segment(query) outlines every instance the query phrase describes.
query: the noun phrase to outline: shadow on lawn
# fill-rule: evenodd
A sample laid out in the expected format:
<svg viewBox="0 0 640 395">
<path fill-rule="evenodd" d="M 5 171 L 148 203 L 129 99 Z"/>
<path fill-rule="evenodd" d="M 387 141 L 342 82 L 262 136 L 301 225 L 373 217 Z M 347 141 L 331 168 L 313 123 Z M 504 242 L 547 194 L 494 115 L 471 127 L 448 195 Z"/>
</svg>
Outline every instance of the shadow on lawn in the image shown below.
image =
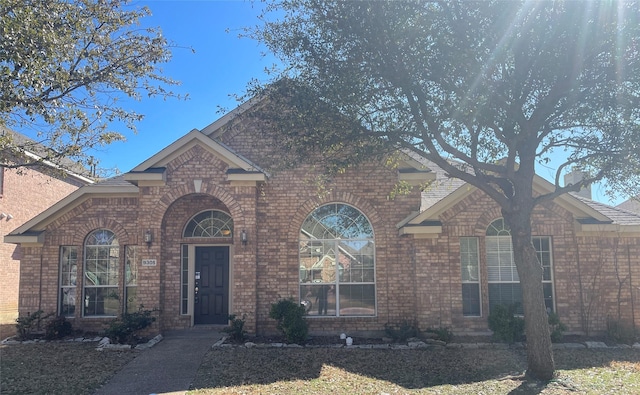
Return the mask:
<svg viewBox="0 0 640 395">
<path fill-rule="evenodd" d="M 497 354 L 491 350 L 427 349 L 399 350 L 343 349 L 324 348 L 310 349 L 276 349 L 272 348 L 250 349 L 240 348 L 213 349 L 204 359 L 194 384 L 194 388 L 209 388 L 259 384 L 271 384 L 279 381 L 310 380 L 321 378 L 326 365 L 348 374 L 394 383 L 409 390 L 445 384 L 460 384 L 493 379 L 507 375 L 518 375 L 523 373 L 525 366 L 525 357 L 522 350 L 502 350 Z M 331 373 L 334 377 L 338 374 L 335 370 Z"/>
<path fill-rule="evenodd" d="M 524 350 L 518 349 L 422 349 L 404 350 L 348 349 L 319 348 L 315 349 L 275 348 L 253 348 L 235 347 L 214 349 L 205 356 L 194 383 L 194 388 L 213 388 L 260 384 L 266 385 L 284 381 L 303 381 L 331 379 L 349 381 L 362 380 L 364 385 L 366 381 L 387 382 L 408 389 L 419 389 L 448 384 L 453 385 L 468 384 L 494 380 L 513 380 L 511 394 L 538 394 L 546 388 L 547 384 L 523 378 L 526 367 L 526 356 Z M 640 354 L 635 350 L 555 350 L 557 370 L 568 370 L 611 365 L 615 361 L 626 361 L 640 365 Z"/>
</svg>

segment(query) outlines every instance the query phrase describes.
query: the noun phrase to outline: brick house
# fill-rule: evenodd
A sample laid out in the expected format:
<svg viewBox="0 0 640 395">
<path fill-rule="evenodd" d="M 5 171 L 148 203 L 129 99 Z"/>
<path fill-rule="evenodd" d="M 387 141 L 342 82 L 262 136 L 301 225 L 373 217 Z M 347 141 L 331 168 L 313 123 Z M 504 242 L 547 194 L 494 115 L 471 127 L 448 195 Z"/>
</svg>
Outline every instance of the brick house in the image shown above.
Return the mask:
<svg viewBox="0 0 640 395">
<path fill-rule="evenodd" d="M 290 297 L 309 305 L 308 318 L 311 332 L 381 332 L 387 322 L 416 321 L 421 328 L 448 326 L 458 333 L 487 332 L 487 315 L 493 305 L 517 301 L 520 297 L 518 278 L 512 259 L 510 240 L 498 207 L 482 192 L 458 180 L 447 178 L 439 168 L 404 156 L 394 170 L 373 161 L 337 175 L 319 189 L 315 181 L 318 174 L 312 163 L 291 169 L 268 171 L 279 152 L 264 125 L 249 116 L 251 104 L 240 107 L 202 130 L 193 130 L 125 174 L 75 191 L 4 238 L 22 246 L 20 314 L 42 309 L 67 316 L 77 329 L 100 330 L 116 315 L 140 307 L 160 309 L 156 330 L 228 323 L 228 313 L 244 317 L 250 333 L 274 333 L 276 323 L 268 317 L 271 303 Z M 593 333 L 605 330 L 607 317 L 640 326 L 640 260 L 640 216 L 569 194 L 537 208 L 533 217 L 534 243 L 545 270 L 544 286 L 547 309 L 556 311 L 571 332 Z M 428 188 L 394 196 L 389 195 L 399 180 L 417 184 L 432 181 Z M 548 190 L 551 186 L 538 177 L 536 191 Z"/>
<path fill-rule="evenodd" d="M 78 172 L 67 169 L 55 169 L 53 165 L 47 165 L 27 167 L 17 169 L 0 166 L 0 236 L 3 237 L 61 199 L 80 187 L 93 181 Z M 21 252 L 19 245 L 2 242 L 0 246 L 0 324 L 15 324 L 15 320 L 18 316 L 18 298 Z M 15 140 L 28 141 L 27 137 L 15 132 L 0 128 L 0 134 L 11 134 Z M 27 150 L 24 154 L 34 159 L 38 158 L 38 153 Z"/>
</svg>

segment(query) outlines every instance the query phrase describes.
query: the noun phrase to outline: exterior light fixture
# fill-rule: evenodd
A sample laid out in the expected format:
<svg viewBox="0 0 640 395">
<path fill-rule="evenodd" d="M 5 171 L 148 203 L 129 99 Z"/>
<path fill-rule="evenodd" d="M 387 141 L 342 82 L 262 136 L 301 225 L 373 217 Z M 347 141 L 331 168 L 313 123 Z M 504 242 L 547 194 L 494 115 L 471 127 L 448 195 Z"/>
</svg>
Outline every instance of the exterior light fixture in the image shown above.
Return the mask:
<svg viewBox="0 0 640 395">
<path fill-rule="evenodd" d="M 246 245 L 248 241 L 247 233 L 246 230 L 242 230 L 241 235 L 241 241 L 243 245 Z"/>
<path fill-rule="evenodd" d="M 144 242 L 149 246 L 150 246 L 153 240 L 153 235 L 150 229 L 146 231 L 144 235 Z"/>
</svg>

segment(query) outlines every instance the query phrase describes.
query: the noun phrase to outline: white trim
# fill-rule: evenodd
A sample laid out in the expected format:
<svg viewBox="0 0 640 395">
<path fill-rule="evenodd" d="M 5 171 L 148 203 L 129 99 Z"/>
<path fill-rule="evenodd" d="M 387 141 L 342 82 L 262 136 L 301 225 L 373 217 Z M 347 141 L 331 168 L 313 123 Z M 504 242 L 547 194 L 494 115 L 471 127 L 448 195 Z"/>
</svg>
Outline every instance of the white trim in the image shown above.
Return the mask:
<svg viewBox="0 0 640 395">
<path fill-rule="evenodd" d="M 212 138 L 218 137 L 222 134 L 220 129 L 225 125 L 238 116 L 252 108 L 266 98 L 264 97 L 253 97 L 227 113 L 220 118 L 215 121 L 202 129 L 202 133 Z"/>
<path fill-rule="evenodd" d="M 49 223 L 53 222 L 54 220 L 95 195 L 111 196 L 115 195 L 122 196 L 138 196 L 139 188 L 133 185 L 127 186 L 105 186 L 98 184 L 84 186 L 73 192 L 52 206 L 13 231 L 9 235 L 5 236 L 5 241 L 7 237 L 19 236 L 23 233 L 30 231 L 43 231 Z"/>
<path fill-rule="evenodd" d="M 131 172 L 144 172 L 150 168 L 163 167 L 176 158 L 193 147 L 199 145 L 229 165 L 229 167 L 242 169 L 246 171 L 262 171 L 261 169 L 227 148 L 196 129 L 194 129 L 166 147 L 159 152 L 131 170 Z"/>
<path fill-rule="evenodd" d="M 57 170 L 60 170 L 68 174 L 68 175 L 88 184 L 93 184 L 96 182 L 91 179 L 69 170 L 63 167 L 48 160 L 44 160 L 43 158 L 38 155 L 26 150 L 22 152 L 27 156 L 40 162 L 43 164 L 53 168 Z"/>
</svg>

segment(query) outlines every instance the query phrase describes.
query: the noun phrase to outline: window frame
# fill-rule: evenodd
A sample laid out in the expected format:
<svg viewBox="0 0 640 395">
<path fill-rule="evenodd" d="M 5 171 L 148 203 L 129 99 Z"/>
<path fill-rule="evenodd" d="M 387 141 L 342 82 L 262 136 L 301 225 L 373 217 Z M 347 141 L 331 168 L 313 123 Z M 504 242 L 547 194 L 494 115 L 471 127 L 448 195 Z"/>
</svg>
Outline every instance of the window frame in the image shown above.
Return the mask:
<svg viewBox="0 0 640 395">
<path fill-rule="evenodd" d="M 125 245 L 124 279 L 124 313 L 133 313 L 139 311 L 139 306 L 137 294 L 138 281 L 138 275 L 140 267 L 139 262 L 138 245 Z M 134 289 L 135 291 L 133 296 L 130 295 Z"/>
<path fill-rule="evenodd" d="M 78 283 L 77 279 L 78 269 L 78 246 L 60 246 L 59 253 L 59 291 L 58 312 L 58 316 L 63 316 L 69 318 L 75 317 L 77 302 L 77 291 Z M 73 299 L 73 303 L 65 303 L 65 295 L 67 295 Z M 70 258 L 73 253 L 76 258 Z M 71 269 L 75 265 L 75 271 Z M 69 270 L 64 270 L 67 266 Z M 68 250 L 68 254 L 64 253 Z M 68 278 L 68 282 L 64 280 Z M 73 263 L 68 262 L 73 260 Z"/>
<path fill-rule="evenodd" d="M 520 303 L 518 310 L 519 314 L 523 314 L 522 305 L 522 292 L 521 285 L 513 257 L 513 249 L 510 232 L 502 217 L 493 221 L 487 228 L 485 235 L 485 253 L 484 253 L 487 276 L 487 303 L 490 312 L 492 306 L 497 304 L 492 302 L 491 294 L 496 292 L 491 289 L 497 289 L 499 293 L 507 292 L 511 293 L 518 292 L 520 296 L 519 301 L 512 297 L 512 301 Z M 545 300 L 545 305 L 548 312 L 556 312 L 555 299 L 555 289 L 553 279 L 553 253 L 552 249 L 553 241 L 551 236 L 544 236 L 534 235 L 532 239 L 538 261 L 543 265 L 544 273 L 542 283 Z M 498 265 L 489 265 L 489 256 L 491 252 L 497 257 Z M 498 251 L 490 251 L 490 247 L 489 242 L 498 241 Z M 492 285 L 511 284 L 511 290 L 492 287 Z M 548 266 L 541 262 L 542 256 L 548 256 L 549 259 Z M 509 265 L 502 264 L 507 252 L 509 255 Z M 497 280 L 492 280 L 492 268 L 498 276 Z M 539 247 L 546 243 L 549 249 L 543 251 Z M 500 246 L 505 246 L 508 240 L 508 249 L 500 249 Z M 511 279 L 502 279 L 503 275 Z M 548 278 L 544 278 L 548 274 Z"/>
<path fill-rule="evenodd" d="M 122 311 L 123 307 L 121 285 L 121 270 L 122 252 L 115 232 L 108 229 L 99 228 L 93 231 L 88 234 L 83 245 L 83 279 L 82 318 L 113 318 L 118 316 Z M 115 314 L 90 314 L 90 307 L 97 311 L 102 303 L 102 310 L 106 311 L 104 305 L 106 299 L 115 299 L 117 302 L 117 307 L 108 309 Z M 113 236 L 108 240 L 103 240 L 105 244 L 89 244 L 91 238 L 100 232 L 104 235 L 108 232 Z M 96 284 L 100 279 L 96 273 L 101 273 L 103 278 L 106 275 L 108 282 L 106 285 Z M 95 262 L 96 274 L 87 269 L 88 264 L 90 260 Z M 102 265 L 107 265 L 106 271 L 97 271 L 100 260 Z M 94 249 L 96 254 L 92 253 L 96 258 L 89 258 L 89 251 Z M 101 255 L 101 250 L 109 250 L 106 258 Z M 112 266 L 114 266 L 111 261 L 115 258 L 115 276 L 113 275 Z M 92 302 L 90 293 L 92 295 L 95 289 L 95 296 Z M 113 251 L 117 251 L 117 256 L 112 256 Z M 111 277 L 115 277 L 115 281 L 108 280 Z M 109 293 L 106 295 L 102 294 L 105 290 Z M 89 284 L 90 280 L 94 285 Z M 93 277 L 88 274 L 92 273 Z M 105 251 L 102 251 L 103 256 Z"/>
<path fill-rule="evenodd" d="M 460 258 L 461 280 L 462 308 L 463 317 L 482 317 L 483 313 L 482 298 L 480 268 L 480 258 L 479 237 L 460 237 Z M 471 313 L 466 313 L 467 310 L 472 311 L 471 307 L 465 305 L 465 284 L 470 289 L 469 285 L 476 285 L 477 301 L 477 314 Z M 475 255 L 475 265 L 476 272 L 475 274 L 476 278 L 474 281 L 470 272 L 468 276 L 472 279 L 466 279 L 464 274 L 465 268 L 469 271 L 469 263 L 473 260 L 472 255 Z M 470 246 L 472 242 L 475 247 L 475 254 L 473 251 L 469 252 L 462 246 Z M 465 254 L 468 258 L 464 258 Z"/>
<path fill-rule="evenodd" d="M 186 223 L 182 232 L 182 237 L 187 239 L 202 238 L 211 238 L 232 239 L 234 235 L 234 221 L 231 215 L 224 211 L 216 209 L 207 209 L 199 212 L 191 217 Z M 199 226 L 200 226 L 202 234 L 198 235 L 194 235 Z M 205 227 L 201 225 L 206 221 L 212 222 Z M 219 222 L 222 226 L 216 227 Z M 222 219 L 218 216 L 222 214 Z M 208 217 L 204 216 L 208 213 Z M 205 230 L 208 234 L 205 235 Z M 198 217 L 204 217 L 199 219 Z"/>
<path fill-rule="evenodd" d="M 298 261 L 299 271 L 299 299 L 302 304 L 312 303 L 313 307 L 309 311 L 307 318 L 337 318 L 376 317 L 378 312 L 377 305 L 377 288 L 375 234 L 371 222 L 360 209 L 345 203 L 333 202 L 319 206 L 308 214 L 301 226 L 299 233 L 299 257 Z M 346 262 L 357 262 L 362 266 L 354 271 L 342 269 Z M 315 267 L 320 264 L 324 267 L 326 263 L 335 267 L 329 272 Z M 362 299 L 354 299 L 354 305 L 348 306 L 349 296 L 359 294 Z M 333 228 L 326 225 L 334 221 L 340 225 Z M 321 314 L 319 304 L 324 302 L 326 307 L 321 309 L 327 313 Z M 320 270 L 319 278 L 315 279 L 313 272 Z M 344 310 L 353 308 L 354 314 L 347 314 Z M 317 239 L 312 233 L 317 230 L 321 231 Z M 329 299 L 332 292 L 335 298 L 333 305 Z M 327 273 L 332 273 L 332 278 L 323 278 Z M 354 214 L 354 217 L 344 215 L 345 211 Z M 346 226 L 337 220 L 344 217 Z M 317 257 L 317 261 L 308 267 L 305 263 L 311 263 Z M 358 250 L 349 245 L 362 245 Z M 365 314 L 364 311 L 371 308 L 371 314 Z M 359 302 L 363 303 L 361 307 L 354 306 Z M 359 276 L 362 281 L 352 281 Z M 329 213 L 322 216 L 323 210 Z M 328 239 L 327 235 L 336 235 Z M 310 230 L 304 227 L 311 226 Z M 349 249 L 354 250 L 350 254 Z M 322 222 L 328 220 L 327 224 Z M 345 237 L 350 235 L 355 237 Z"/>
</svg>

